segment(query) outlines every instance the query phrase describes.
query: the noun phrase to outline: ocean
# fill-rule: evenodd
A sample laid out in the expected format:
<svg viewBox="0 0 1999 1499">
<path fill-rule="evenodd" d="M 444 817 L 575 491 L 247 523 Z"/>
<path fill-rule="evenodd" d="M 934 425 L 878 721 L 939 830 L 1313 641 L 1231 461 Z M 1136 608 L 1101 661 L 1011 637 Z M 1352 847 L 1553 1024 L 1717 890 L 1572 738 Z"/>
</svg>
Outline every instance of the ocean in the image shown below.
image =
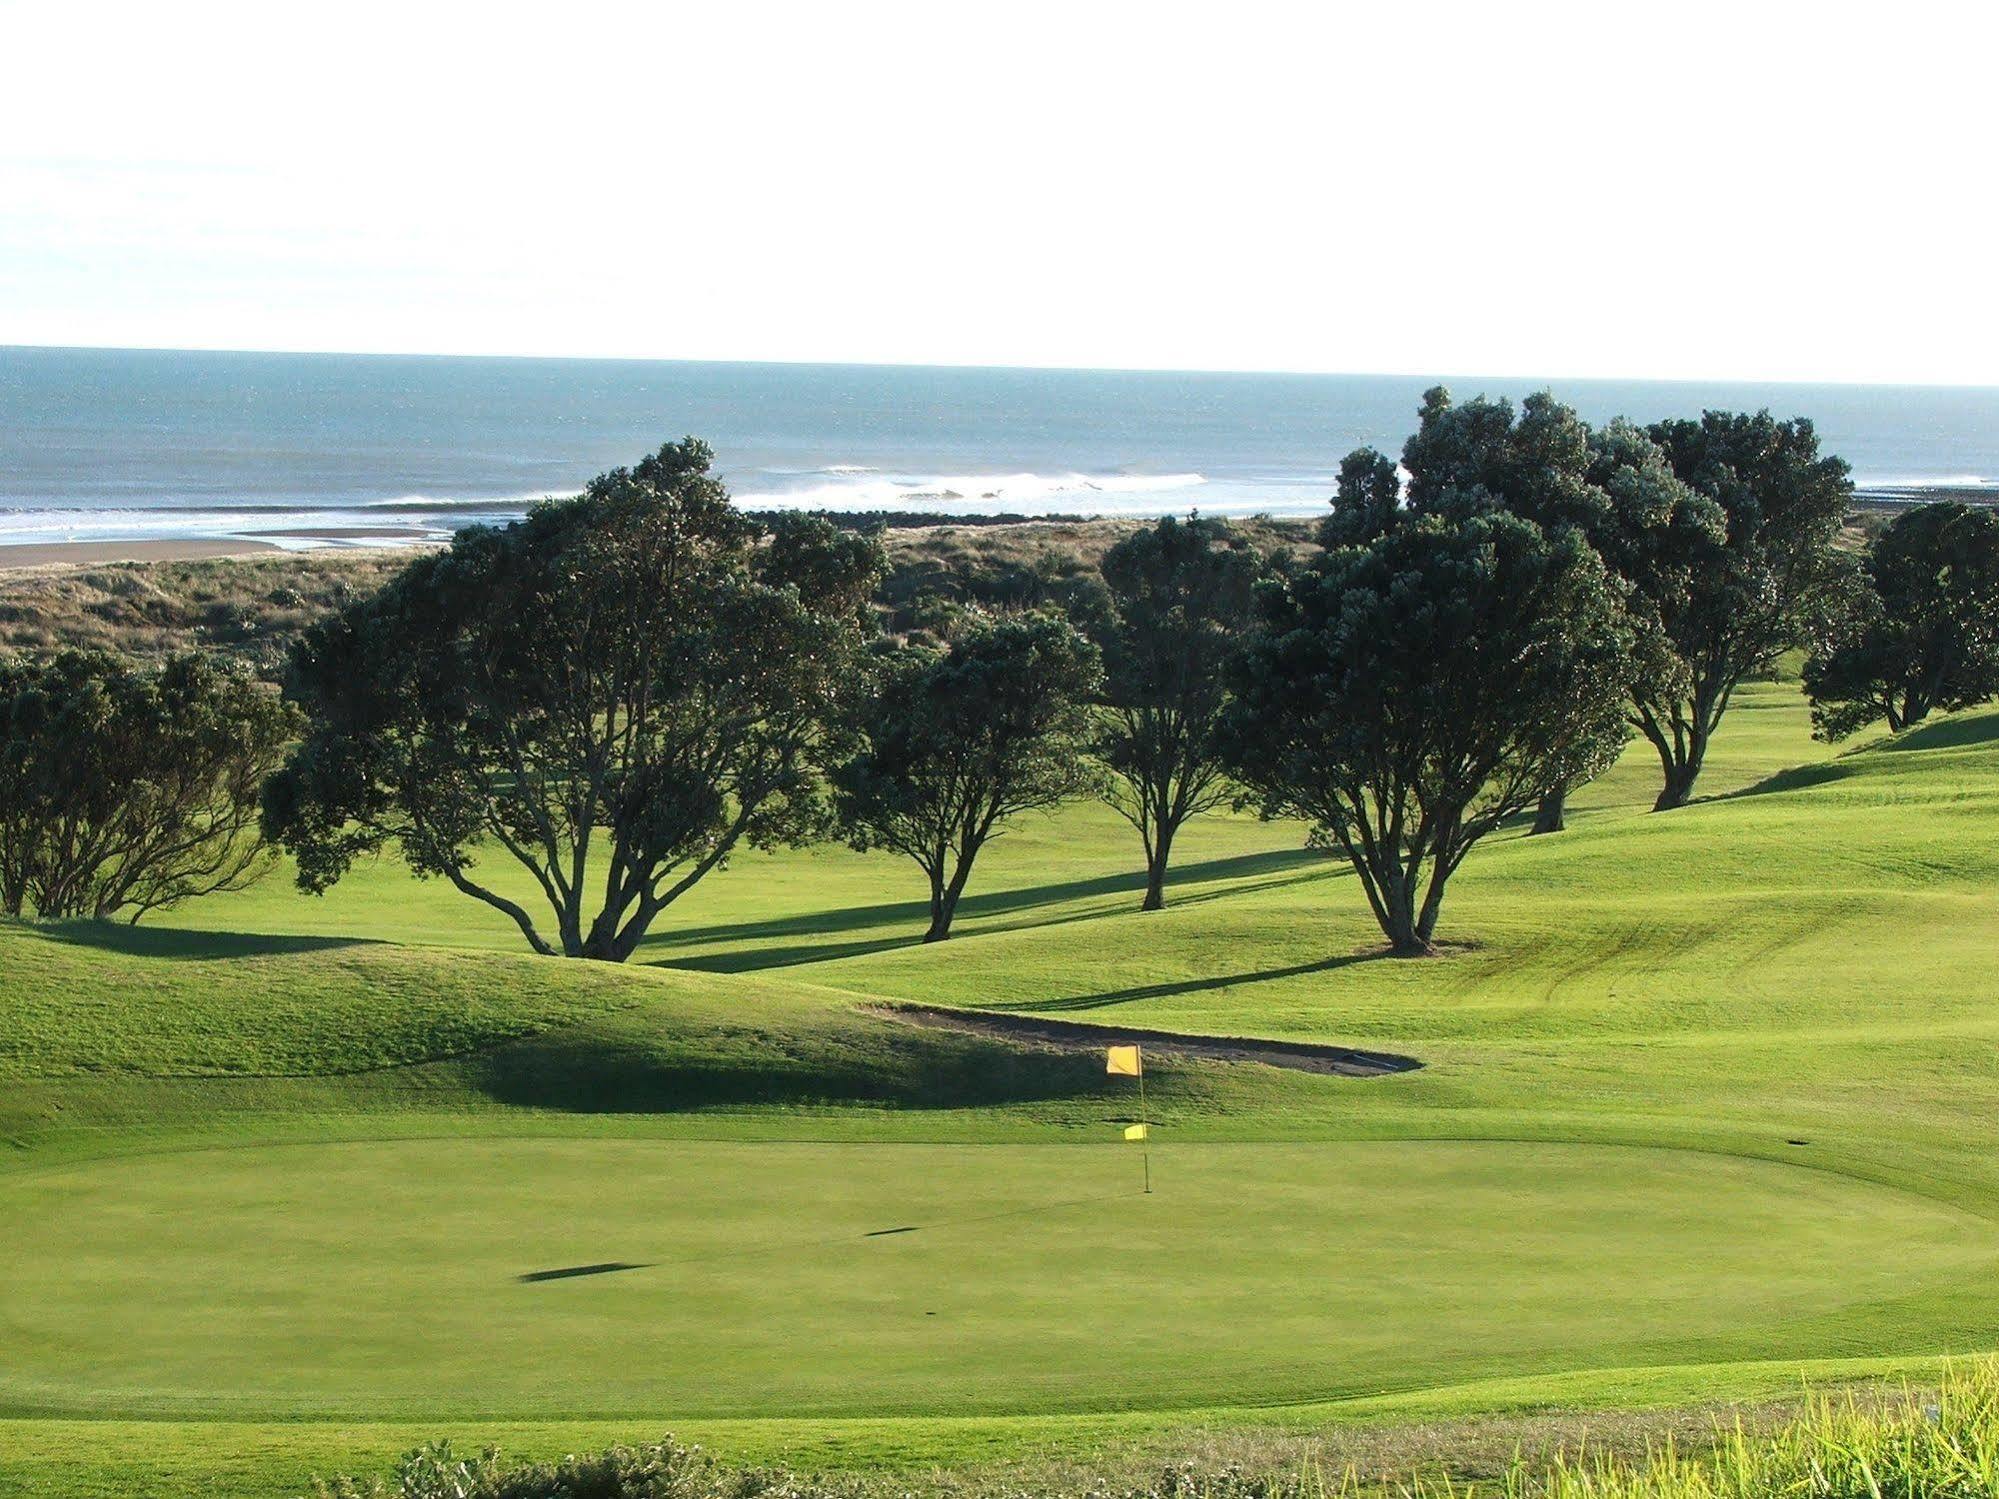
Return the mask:
<svg viewBox="0 0 1999 1499">
<path fill-rule="evenodd" d="M 1291 375 L 0 348 L 0 543 L 259 537 L 295 547 L 436 537 L 470 522 L 508 519 L 542 496 L 575 493 L 589 477 L 690 432 L 714 446 L 718 471 L 744 506 L 1021 514 L 1314 514 L 1326 504 L 1340 457 L 1360 443 L 1399 452 L 1425 388 L 1441 381 L 1458 394 L 1522 395 L 1547 386 L 1593 421 L 1621 414 L 1642 421 L 1719 406 L 1809 416 L 1869 491 L 1955 489 L 1999 500 L 1999 389 L 1775 385 L 1343 375 Z"/>
</svg>

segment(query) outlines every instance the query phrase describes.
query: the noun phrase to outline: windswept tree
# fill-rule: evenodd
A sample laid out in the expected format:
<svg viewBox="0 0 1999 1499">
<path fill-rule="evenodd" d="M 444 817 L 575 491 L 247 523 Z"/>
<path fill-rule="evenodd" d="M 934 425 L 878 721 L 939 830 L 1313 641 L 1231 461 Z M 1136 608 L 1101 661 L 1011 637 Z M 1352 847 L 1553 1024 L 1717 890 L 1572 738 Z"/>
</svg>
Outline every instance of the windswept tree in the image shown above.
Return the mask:
<svg viewBox="0 0 1999 1499">
<path fill-rule="evenodd" d="M 155 668 L 141 668 L 108 653 L 70 651 L 44 660 L 0 659 L 0 909 L 10 916 L 138 918 L 196 896 L 243 888 L 267 871 L 272 855 L 257 833 L 260 789 L 298 729 L 296 716 L 268 689 L 197 654 L 171 656 Z"/>
<path fill-rule="evenodd" d="M 1645 429 L 1680 481 L 1715 504 L 1721 524 L 1719 537 L 1704 542 L 1690 531 L 1675 535 L 1657 552 L 1641 543 L 1630 561 L 1605 553 L 1653 603 L 1670 669 L 1641 678 L 1634 698 L 1635 722 L 1660 757 L 1665 782 L 1654 810 L 1682 807 L 1691 796 L 1713 735 L 1741 681 L 1773 664 L 1780 653 L 1814 639 L 1851 593 L 1854 564 L 1836 545 L 1851 494 L 1848 466 L 1838 457 L 1821 456 L 1812 422 L 1709 410 L 1700 419 L 1660 422 Z"/>
<path fill-rule="evenodd" d="M 971 623 L 942 651 L 905 646 L 885 664 L 876 690 L 860 713 L 862 748 L 835 776 L 837 806 L 853 847 L 890 849 L 914 860 L 929 879 L 930 917 L 925 942 L 945 940 L 978 854 L 1009 818 L 1095 789 L 1089 756 L 1090 702 L 1102 679 L 1098 652 L 1065 619 L 1044 613 Z"/>
<path fill-rule="evenodd" d="M 1112 603 L 1112 617 L 1102 635 L 1106 710 L 1097 749 L 1109 772 L 1104 797 L 1140 833 L 1148 880 L 1141 909 L 1161 909 L 1173 840 L 1188 819 L 1214 807 L 1230 794 L 1215 732 L 1226 697 L 1223 668 L 1251 622 L 1256 584 L 1266 570 L 1256 549 L 1224 522 L 1168 517 L 1112 546 L 1100 566 Z"/>
<path fill-rule="evenodd" d="M 1665 620 L 1682 618 L 1705 571 L 1711 569 L 1727 537 L 1726 517 L 1718 503 L 1676 476 L 1664 451 L 1644 432 L 1621 418 L 1594 430 L 1546 391 L 1528 396 L 1516 415 L 1510 402 L 1479 397 L 1459 404 L 1441 387 L 1426 393 L 1417 430 L 1404 449 L 1403 466 L 1410 475 L 1407 509 L 1418 514 L 1466 515 L 1497 509 L 1524 517 L 1551 533 L 1570 528 L 1584 537 L 1623 585 L 1637 659 L 1630 716 L 1634 728 L 1644 727 L 1644 705 L 1673 701 L 1687 695 L 1688 671 L 1667 634 Z M 1531 832 L 1554 832 L 1564 826 L 1568 785 L 1542 797 Z"/>
<path fill-rule="evenodd" d="M 1591 430 L 1574 411 L 1544 391 L 1528 396 L 1517 413 L 1511 401 L 1478 397 L 1459 403 L 1441 386 L 1425 392 L 1417 429 L 1404 446 L 1401 468 L 1409 475 L 1404 505 L 1408 514 L 1458 517 L 1500 511 L 1521 516 L 1550 533 L 1574 529 L 1594 547 L 1610 511 L 1610 499 L 1591 478 Z M 1363 451 L 1374 462 L 1360 503 L 1341 494 L 1329 534 L 1337 529 L 1342 507 L 1351 515 L 1394 516 L 1386 500 L 1398 478 L 1376 455 Z M 1552 787 L 1540 798 L 1532 833 L 1562 830 L 1569 785 Z"/>
<path fill-rule="evenodd" d="M 1864 562 L 1865 581 L 1852 612 L 1829 629 L 1806 664 L 1804 680 L 1818 736 L 1835 741 L 1883 719 L 1894 732 L 1921 721 L 1931 712 L 1967 707 L 1999 695 L 1999 512 L 1955 503 L 1937 503 L 1904 510 L 1884 530 Z"/>
<path fill-rule="evenodd" d="M 301 887 L 323 892 L 361 855 L 393 844 L 419 875 L 437 876 L 510 917 L 538 953 L 624 961 L 660 913 L 737 849 L 806 841 L 829 831 L 822 770 L 842 752 L 840 696 L 866 652 L 872 592 L 884 566 L 878 543 L 811 519 L 789 518 L 768 534 L 732 505 L 705 444 L 690 438 L 594 480 L 582 497 L 540 505 L 518 524 L 462 531 L 448 550 L 418 559 L 378 594 L 311 632 L 294 653 L 287 689 L 310 713 L 310 734 L 266 791 L 265 825 L 296 856 Z M 486 857 L 518 864 L 539 898 L 522 904 L 480 872 Z"/>
<path fill-rule="evenodd" d="M 1478 840 L 1551 789 L 1600 772 L 1623 744 L 1625 704 L 1633 665 L 1621 591 L 1590 546 L 1573 529 L 1550 534 L 1519 516 L 1491 511 L 1460 517 L 1412 516 L 1362 544 L 1341 547 L 1280 587 L 1265 585 L 1260 626 L 1236 661 L 1225 731 L 1234 769 L 1268 815 L 1307 818 L 1319 843 L 1340 849 L 1353 865 L 1374 915 L 1395 954 L 1430 952 L 1446 884 Z"/>
</svg>

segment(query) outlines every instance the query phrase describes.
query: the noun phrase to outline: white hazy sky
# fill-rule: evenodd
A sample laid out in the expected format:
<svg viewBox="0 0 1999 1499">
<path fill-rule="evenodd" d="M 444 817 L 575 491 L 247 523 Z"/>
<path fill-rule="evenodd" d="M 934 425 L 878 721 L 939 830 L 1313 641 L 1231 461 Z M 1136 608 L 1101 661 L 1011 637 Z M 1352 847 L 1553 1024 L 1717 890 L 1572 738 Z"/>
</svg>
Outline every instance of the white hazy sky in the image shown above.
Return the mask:
<svg viewBox="0 0 1999 1499">
<path fill-rule="evenodd" d="M 1993 85 L 1999 18 L 1990 4 L 1540 3 L 983 3 L 425 4 L 0 3 L 0 342 L 754 359 L 1999 383 Z"/>
</svg>

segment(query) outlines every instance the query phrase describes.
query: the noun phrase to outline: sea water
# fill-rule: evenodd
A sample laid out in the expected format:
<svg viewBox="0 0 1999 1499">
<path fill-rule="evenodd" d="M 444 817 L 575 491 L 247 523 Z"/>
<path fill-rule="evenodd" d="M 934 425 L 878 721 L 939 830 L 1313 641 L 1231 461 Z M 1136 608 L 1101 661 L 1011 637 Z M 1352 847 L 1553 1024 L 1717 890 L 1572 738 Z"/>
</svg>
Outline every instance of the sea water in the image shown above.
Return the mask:
<svg viewBox="0 0 1999 1499">
<path fill-rule="evenodd" d="M 1826 449 L 1844 456 L 1867 489 L 1941 487 L 1999 496 L 1999 389 L 1758 385 L 1431 376 L 1299 375 L 0 348 L 0 543 L 260 535 L 300 544 L 435 536 L 472 521 L 502 520 L 686 433 L 714 447 L 718 471 L 743 505 L 973 514 L 1315 514 L 1327 503 L 1340 457 L 1362 443 L 1398 453 L 1428 385 L 1515 398 L 1548 387 L 1594 421 L 1621 414 L 1642 421 L 1714 407 L 1813 417 Z"/>
</svg>

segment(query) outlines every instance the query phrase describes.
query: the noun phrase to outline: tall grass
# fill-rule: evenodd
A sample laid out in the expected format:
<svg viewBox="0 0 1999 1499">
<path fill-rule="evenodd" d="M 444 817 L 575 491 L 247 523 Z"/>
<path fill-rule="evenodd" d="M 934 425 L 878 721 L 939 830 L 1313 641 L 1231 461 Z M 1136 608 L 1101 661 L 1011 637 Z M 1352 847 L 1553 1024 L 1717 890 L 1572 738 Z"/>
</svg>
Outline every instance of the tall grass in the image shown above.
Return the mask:
<svg viewBox="0 0 1999 1499">
<path fill-rule="evenodd" d="M 1466 1481 L 1441 1468 L 1394 1478 L 1365 1477 L 1355 1468 L 1332 1472 L 1314 1455 L 1282 1468 L 1171 1466 L 1145 1483 L 1104 1476 L 1040 1482 L 1015 1476 L 996 1483 L 970 1475 L 937 1474 L 924 1479 L 855 1475 L 823 1482 L 773 1469 L 729 1469 L 672 1440 L 549 1464 L 510 1466 L 490 1451 L 478 1460 L 457 1460 L 446 1443 L 408 1453 L 391 1484 L 347 1478 L 317 1485 L 316 1499 L 891 1499 L 948 1496 L 952 1499 L 1995 1499 L 1999 1494 L 1999 1358 L 1947 1366 L 1936 1389 L 1809 1396 L 1791 1418 L 1753 1433 L 1739 1417 L 1690 1449 L 1668 1439 L 1633 1455 L 1582 1447 L 1531 1462 L 1518 1456 L 1496 1479 Z"/>
<path fill-rule="evenodd" d="M 1957 1499 L 1999 1495 L 1999 1359 L 1948 1366 L 1934 1391 L 1809 1396 L 1793 1419 L 1754 1435 L 1739 1420 L 1717 1429 L 1712 1443 L 1691 1452 L 1668 1440 L 1635 1457 L 1584 1450 L 1559 1453 L 1537 1465 L 1516 1460 L 1496 1484 L 1456 1484 L 1445 1474 L 1387 1486 L 1402 1499 L 1476 1499 L 1497 1489 L 1490 1499 Z M 1349 1473 L 1337 1487 L 1343 1494 L 1359 1496 L 1363 1485 Z"/>
<path fill-rule="evenodd" d="M 1504 1499 L 1948 1499 L 1999 1494 L 1999 1362 L 1983 1361 L 1947 1369 L 1938 1390 L 1927 1397 L 1908 1390 L 1890 1399 L 1810 1397 L 1796 1418 L 1763 1435 L 1750 1436 L 1739 1424 L 1718 1432 L 1710 1451 L 1689 1454 L 1668 1443 L 1635 1460 L 1586 1454 L 1560 1455 L 1535 1472 L 1517 1463 L 1503 1479 Z M 1410 1487 L 1411 1499 L 1454 1499 L 1447 1484 Z"/>
</svg>

